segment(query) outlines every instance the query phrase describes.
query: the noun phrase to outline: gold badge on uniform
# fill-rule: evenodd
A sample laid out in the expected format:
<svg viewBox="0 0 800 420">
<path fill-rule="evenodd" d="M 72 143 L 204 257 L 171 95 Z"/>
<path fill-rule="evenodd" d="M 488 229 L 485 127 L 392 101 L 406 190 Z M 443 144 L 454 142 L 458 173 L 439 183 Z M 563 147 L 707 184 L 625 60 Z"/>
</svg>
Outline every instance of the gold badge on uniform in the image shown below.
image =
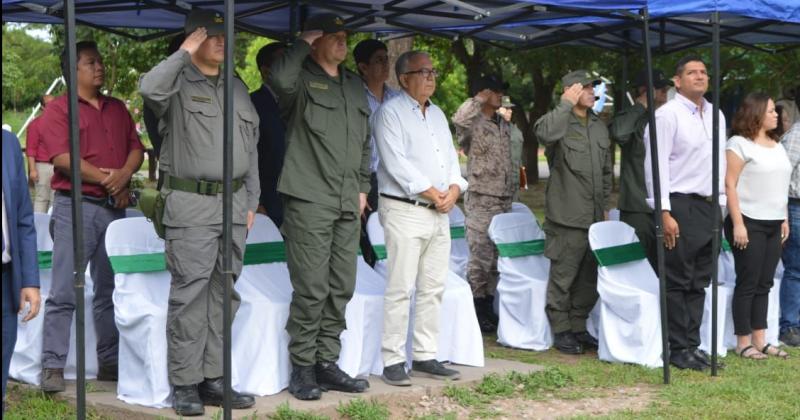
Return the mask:
<svg viewBox="0 0 800 420">
<path fill-rule="evenodd" d="M 326 90 L 328 89 L 328 85 L 326 83 L 322 83 L 311 81 L 309 83 L 309 87 L 312 88 L 324 90 Z"/>
<path fill-rule="evenodd" d="M 210 97 L 198 96 L 191 96 L 191 100 L 194 102 L 208 103 L 208 104 L 212 103 L 212 99 Z"/>
</svg>

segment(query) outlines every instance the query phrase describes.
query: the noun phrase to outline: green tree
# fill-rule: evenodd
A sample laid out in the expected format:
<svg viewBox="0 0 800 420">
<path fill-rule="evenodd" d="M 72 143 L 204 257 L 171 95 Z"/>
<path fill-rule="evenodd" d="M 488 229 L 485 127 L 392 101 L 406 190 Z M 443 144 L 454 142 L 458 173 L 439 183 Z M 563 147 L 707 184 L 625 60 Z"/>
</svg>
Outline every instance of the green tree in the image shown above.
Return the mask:
<svg viewBox="0 0 800 420">
<path fill-rule="evenodd" d="M 3 24 L 2 41 L 3 54 L 2 61 L 2 93 L 3 109 L 10 109 L 19 110 L 35 106 L 40 97 L 54 80 L 60 75 L 60 68 L 57 60 L 50 52 L 50 44 L 27 34 L 23 28 L 9 28 Z"/>
</svg>

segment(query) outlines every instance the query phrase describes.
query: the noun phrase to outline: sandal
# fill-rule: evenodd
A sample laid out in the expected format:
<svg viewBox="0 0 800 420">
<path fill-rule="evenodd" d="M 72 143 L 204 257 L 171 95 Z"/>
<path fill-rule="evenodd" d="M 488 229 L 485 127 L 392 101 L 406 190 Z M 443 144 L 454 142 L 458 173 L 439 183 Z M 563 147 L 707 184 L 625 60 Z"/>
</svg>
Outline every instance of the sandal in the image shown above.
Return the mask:
<svg viewBox="0 0 800 420">
<path fill-rule="evenodd" d="M 740 350 L 737 348 L 736 352 L 739 356 L 746 359 L 759 360 L 763 360 L 767 358 L 767 357 L 764 353 L 760 352 L 752 345 L 749 345 Z"/>
<path fill-rule="evenodd" d="M 766 344 L 761 351 L 764 355 L 779 357 L 785 359 L 789 359 L 789 354 L 781 349 L 770 344 Z"/>
</svg>

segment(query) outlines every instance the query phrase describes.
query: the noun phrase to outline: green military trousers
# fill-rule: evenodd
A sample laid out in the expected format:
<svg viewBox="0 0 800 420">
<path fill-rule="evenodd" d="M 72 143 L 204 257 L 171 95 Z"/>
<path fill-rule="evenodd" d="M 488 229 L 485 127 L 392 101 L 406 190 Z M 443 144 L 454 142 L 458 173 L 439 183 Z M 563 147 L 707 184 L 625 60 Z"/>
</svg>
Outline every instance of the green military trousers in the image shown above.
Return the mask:
<svg viewBox="0 0 800 420">
<path fill-rule="evenodd" d="M 223 308 L 224 286 L 222 255 L 222 224 L 217 225 L 179 228 L 167 227 L 165 237 L 165 253 L 167 269 L 172 276 L 167 315 L 167 350 L 169 383 L 173 385 L 190 385 L 200 383 L 206 378 L 214 379 L 223 376 Z M 233 224 L 232 271 L 238 276 L 242 269 L 246 230 L 246 226 Z M 232 308 L 234 314 L 238 308 L 241 297 L 234 291 L 232 295 Z"/>
<path fill-rule="evenodd" d="M 546 221 L 544 227 L 546 235 L 545 256 L 550 259 L 550 268 L 545 310 L 554 334 L 569 331 L 577 333 L 586 331 L 586 320 L 597 300 L 597 263 L 589 247 L 587 229 L 569 227 Z"/>
<path fill-rule="evenodd" d="M 319 362 L 334 362 L 338 360 L 341 346 L 339 336 L 346 326 L 344 309 L 354 293 L 356 273 L 356 262 L 359 239 L 360 221 L 357 214 L 291 197 L 284 196 L 284 219 L 281 230 L 285 237 L 287 261 L 293 288 L 292 300 L 286 328 L 291 338 L 289 348 L 292 364 L 300 366 L 309 366 Z"/>
<path fill-rule="evenodd" d="M 653 217 L 653 213 L 620 211 L 620 220 L 634 228 L 639 241 L 645 252 L 646 257 L 656 273 L 657 272 L 656 249 L 657 242 L 656 237 L 655 225 Z"/>
</svg>

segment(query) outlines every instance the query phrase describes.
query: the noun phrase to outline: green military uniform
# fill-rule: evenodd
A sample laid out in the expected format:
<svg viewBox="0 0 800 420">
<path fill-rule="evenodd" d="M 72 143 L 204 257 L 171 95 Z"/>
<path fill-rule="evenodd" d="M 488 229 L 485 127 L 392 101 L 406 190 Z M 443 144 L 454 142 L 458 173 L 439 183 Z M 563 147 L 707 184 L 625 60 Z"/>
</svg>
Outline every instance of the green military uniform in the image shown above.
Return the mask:
<svg viewBox="0 0 800 420">
<path fill-rule="evenodd" d="M 165 135 L 160 158 L 160 169 L 165 175 L 165 183 L 161 190 L 165 203 L 164 218 L 166 264 L 172 276 L 167 323 L 167 350 L 169 379 L 172 385 L 190 385 L 200 383 L 206 378 L 217 378 L 223 376 L 223 303 L 224 277 L 222 271 L 222 208 L 224 97 L 223 75 L 207 77 L 193 64 L 189 53 L 181 48 L 141 77 L 140 93 L 159 119 Z M 234 119 L 233 142 L 233 269 L 236 276 L 241 272 L 246 230 L 247 212 L 256 210 L 260 193 L 257 150 L 259 120 L 244 83 L 237 79 L 233 81 Z M 234 312 L 240 298 L 234 293 Z"/>
<path fill-rule="evenodd" d="M 510 126 L 511 154 L 511 167 L 517 174 L 524 165 L 523 152 L 524 140 L 524 136 L 521 130 L 513 123 Z M 519 193 L 520 189 L 518 184 L 513 190 L 512 201 L 517 201 L 519 197 Z"/>
<path fill-rule="evenodd" d="M 644 164 L 646 152 L 644 141 L 644 131 L 648 121 L 648 114 L 645 107 L 638 103 L 633 106 L 622 111 L 616 115 L 611 125 L 611 137 L 620 145 L 621 157 L 620 190 L 618 204 L 621 220 L 634 228 L 639 239 L 652 266 L 656 268 L 656 247 L 655 226 L 653 218 L 653 212 L 646 202 L 647 193 L 644 176 Z"/>
<path fill-rule="evenodd" d="M 588 228 L 592 223 L 604 220 L 604 214 L 611 190 L 612 163 L 610 149 L 610 142 L 606 126 L 592 110 L 587 110 L 587 117 L 584 122 L 573 113 L 573 107 L 569 102 L 562 100 L 555 109 L 542 117 L 535 123 L 535 133 L 540 143 L 548 149 L 550 175 L 546 189 L 546 220 L 544 226 L 546 237 L 545 254 L 551 261 L 547 296 L 546 311 L 555 334 L 570 331 L 577 333 L 586 331 L 585 321 L 597 299 L 596 283 L 597 265 L 588 245 Z M 592 82 L 588 77 L 581 77 L 574 81 L 566 80 L 563 84 L 568 87 L 574 83 L 588 84 Z"/>
<path fill-rule="evenodd" d="M 354 291 L 359 230 L 359 193 L 368 193 L 370 189 L 369 163 L 371 154 L 368 121 L 370 112 L 360 77 L 340 66 L 338 77 L 330 77 L 309 55 L 311 48 L 307 42 L 299 39 L 273 67 L 269 83 L 277 93 L 279 106 L 287 124 L 287 151 L 277 190 L 284 195 L 284 222 L 281 229 L 286 238 L 287 259 L 294 291 L 287 327 L 291 340 L 289 347 L 292 363 L 299 366 L 309 366 L 319 362 L 337 362 L 340 346 L 339 336 L 345 327 L 344 310 Z"/>
</svg>

